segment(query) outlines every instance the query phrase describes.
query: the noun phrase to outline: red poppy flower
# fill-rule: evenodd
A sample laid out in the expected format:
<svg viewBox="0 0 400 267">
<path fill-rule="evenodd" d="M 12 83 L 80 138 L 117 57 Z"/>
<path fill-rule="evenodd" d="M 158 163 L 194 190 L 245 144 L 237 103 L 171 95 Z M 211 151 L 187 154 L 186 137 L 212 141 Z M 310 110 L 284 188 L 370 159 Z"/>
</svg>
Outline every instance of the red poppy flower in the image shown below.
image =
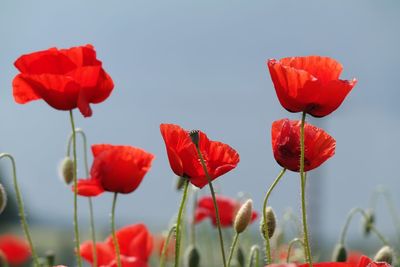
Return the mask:
<svg viewBox="0 0 400 267">
<path fill-rule="evenodd" d="M 78 107 L 81 113 L 86 117 L 91 116 L 92 112 L 89 103 L 95 104 L 102 102 L 109 96 L 114 86 L 112 79 L 102 68 L 102 62 L 96 58 L 96 53 L 92 45 L 88 45 L 63 49 L 52 48 L 45 50 L 24 55 L 20 57 L 15 61 L 14 65 L 21 73 L 16 76 L 13 81 L 13 93 L 15 101 L 20 104 L 24 104 L 34 100 L 43 99 L 52 107 L 59 110 L 71 110 Z"/>
<path fill-rule="evenodd" d="M 273 122 L 271 131 L 272 137 L 272 147 L 274 156 L 277 162 L 283 167 L 292 171 L 299 172 L 300 150 L 300 131 L 301 121 L 291 121 L 287 119 L 284 119 Z M 316 168 L 328 159 L 333 156 L 335 152 L 336 142 L 331 136 L 321 129 L 307 123 L 306 122 L 304 131 L 305 139 L 304 138 L 305 146 L 305 161 L 304 170 L 308 171 Z"/>
<path fill-rule="evenodd" d="M 94 158 L 90 173 L 91 178 L 78 184 L 78 191 L 85 195 L 82 191 L 86 190 L 87 195 L 90 195 L 91 193 L 100 191 L 97 184 L 90 181 L 93 179 L 98 181 L 100 186 L 106 191 L 126 194 L 135 190 L 139 185 L 147 172 L 150 168 L 154 157 L 153 155 L 141 149 L 129 146 L 120 146 L 105 144 L 92 145 L 92 151 Z"/>
<path fill-rule="evenodd" d="M 10 234 L 8 234 L 0 236 L 0 253 L 2 253 L 7 261 L 10 265 L 18 265 L 22 264 L 28 260 L 30 258 L 31 254 L 30 248 L 28 244 L 25 240 L 18 237 Z"/>
<path fill-rule="evenodd" d="M 340 80 L 339 77 L 343 68 L 340 63 L 328 57 L 314 56 L 308 56 L 306 57 L 294 57 L 284 58 L 280 60 L 270 59 L 267 63 L 274 86 L 279 100 L 282 106 L 290 112 L 306 112 L 315 117 L 322 117 L 329 114 L 338 108 L 352 89 L 357 83 L 356 79 L 350 80 Z"/>
<path fill-rule="evenodd" d="M 99 180 L 97 179 L 79 179 L 77 183 L 77 194 L 81 196 L 88 197 L 94 197 L 99 195 L 103 193 L 104 191 L 103 187 L 101 185 Z M 73 186 L 71 187 L 72 191 L 74 190 Z"/>
<path fill-rule="evenodd" d="M 373 260 L 366 256 L 361 256 L 359 261 L 357 267 L 391 267 L 391 265 L 385 262 L 374 262 Z"/>
<path fill-rule="evenodd" d="M 197 187 L 201 188 L 208 184 L 208 181 L 198 156 L 195 144 L 192 141 L 189 132 L 177 125 L 171 124 L 161 124 L 160 128 L 165 144 L 171 168 L 176 175 L 188 178 L 191 183 Z M 206 163 L 208 172 L 212 180 L 213 180 L 222 175 L 235 168 L 239 161 L 239 154 L 232 148 L 228 145 L 215 141 L 209 140 L 205 133 L 199 131 L 199 147 Z"/>
<path fill-rule="evenodd" d="M 234 199 L 228 197 L 216 195 L 216 200 L 219 212 L 220 221 L 222 227 L 232 227 L 235 219 L 236 214 L 242 204 L 238 201 Z M 204 196 L 199 199 L 195 212 L 195 223 L 198 223 L 202 221 L 207 218 L 210 218 L 213 225 L 216 226 L 216 216 L 214 208 L 213 201 L 211 196 Z M 251 221 L 252 223 L 258 216 L 257 212 L 253 211 Z"/>
<path fill-rule="evenodd" d="M 116 232 L 118 242 L 120 249 L 122 267 L 148 267 L 148 260 L 151 254 L 153 245 L 153 240 L 151 235 L 146 226 L 142 224 L 137 224 L 122 228 Z M 103 242 L 96 243 L 96 248 L 98 260 L 98 266 L 103 267 L 113 267 L 117 266 L 116 257 L 112 236 L 110 236 Z M 80 245 L 80 254 L 85 260 L 93 264 L 93 244 L 90 240 L 85 242 Z"/>
<path fill-rule="evenodd" d="M 348 254 L 346 262 L 358 264 L 356 263 L 359 263 L 361 258 L 362 258 L 363 254 L 361 253 L 363 252 L 352 250 L 348 252 Z"/>
</svg>

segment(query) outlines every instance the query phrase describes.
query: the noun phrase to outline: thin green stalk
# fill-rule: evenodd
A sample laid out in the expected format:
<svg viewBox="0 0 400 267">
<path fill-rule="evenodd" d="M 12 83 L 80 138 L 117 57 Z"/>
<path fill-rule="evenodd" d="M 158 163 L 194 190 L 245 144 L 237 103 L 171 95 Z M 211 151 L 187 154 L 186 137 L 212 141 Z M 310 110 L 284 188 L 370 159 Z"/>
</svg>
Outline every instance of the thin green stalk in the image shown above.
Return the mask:
<svg viewBox="0 0 400 267">
<path fill-rule="evenodd" d="M 359 208 L 353 208 L 349 213 L 347 216 L 347 218 L 344 226 L 341 233 L 340 241 L 339 241 L 341 245 L 344 245 L 345 243 L 345 239 L 347 234 L 348 228 L 352 219 L 355 214 L 359 213 L 365 218 L 363 219 L 368 219 L 368 215 L 367 214 L 363 209 Z M 389 243 L 384 237 L 376 228 L 374 225 L 371 225 L 371 231 L 374 232 L 384 245 L 389 246 L 390 246 Z"/>
<path fill-rule="evenodd" d="M 287 257 L 286 262 L 289 263 L 290 259 L 291 251 L 294 244 L 299 243 L 300 243 L 303 248 L 304 248 L 304 242 L 299 238 L 295 238 L 289 242 L 288 250 L 287 253 Z M 304 255 L 305 257 L 307 256 L 305 255 Z"/>
<path fill-rule="evenodd" d="M 115 192 L 114 195 L 112 204 L 111 219 L 111 226 L 113 241 L 115 249 L 116 254 L 117 266 L 120 267 L 122 266 L 120 256 L 120 250 L 119 243 L 116 236 L 115 217 L 115 211 L 118 193 Z"/>
<path fill-rule="evenodd" d="M 219 236 L 221 251 L 223 262 L 223 267 L 227 267 L 226 262 L 223 239 L 222 234 L 220 219 L 218 207 L 216 200 L 215 193 L 212 183 L 211 178 L 209 174 L 202 154 L 198 146 L 199 145 L 196 145 L 197 153 L 208 181 L 208 183 L 211 193 L 213 201 L 213 203 L 216 215 L 216 220 Z"/>
<path fill-rule="evenodd" d="M 162 249 L 162 253 L 160 259 L 160 267 L 165 267 L 165 263 L 166 253 L 168 249 L 170 240 L 173 234 L 176 233 L 176 225 L 175 225 L 173 226 L 172 226 L 168 233 L 167 237 L 165 241 Z"/>
<path fill-rule="evenodd" d="M 266 215 L 266 211 L 268 200 L 273 190 L 283 176 L 287 169 L 283 168 L 269 188 L 264 199 L 263 206 L 263 222 L 264 232 L 266 233 L 264 237 L 265 239 L 265 245 L 267 260 L 267 265 L 272 263 L 272 258 L 271 253 L 270 242 L 268 234 L 269 231 L 267 221 Z"/>
<path fill-rule="evenodd" d="M 236 232 L 233 240 L 228 259 L 227 267 L 230 267 L 232 258 L 234 253 L 237 242 L 239 237 L 239 233 Z"/>
<path fill-rule="evenodd" d="M 253 245 L 251 248 L 248 260 L 248 267 L 252 267 L 253 265 L 254 257 L 256 262 L 255 267 L 259 267 L 259 259 L 260 249 L 257 245 Z"/>
<path fill-rule="evenodd" d="M 82 138 L 83 142 L 83 153 L 84 161 L 85 173 L 86 177 L 89 177 L 89 168 L 88 164 L 87 147 L 87 140 L 86 135 L 82 129 L 76 127 L 75 132 L 76 134 L 80 134 Z M 88 197 L 89 208 L 90 222 L 90 228 L 91 236 L 93 244 L 97 244 L 96 243 L 95 226 L 94 220 L 93 209 L 92 198 Z M 70 154 L 70 149 L 72 142 L 73 136 L 73 132 L 72 132 L 68 139 L 67 151 L 67 155 L 69 158 Z M 97 253 L 96 246 L 94 245 L 92 251 L 93 249 L 93 266 L 97 266 Z"/>
<path fill-rule="evenodd" d="M 306 250 L 306 261 L 309 263 L 310 267 L 312 267 L 312 260 L 311 251 L 309 243 L 308 227 L 307 222 L 306 199 L 306 195 L 305 197 L 306 191 L 306 178 L 304 170 L 305 151 L 304 130 L 306 114 L 304 111 L 302 114 L 300 133 L 300 151 L 301 149 L 300 158 L 300 167 L 301 189 L 301 197 L 302 217 L 303 225 L 304 243 Z"/>
<path fill-rule="evenodd" d="M 8 158 L 11 162 L 12 166 L 13 178 L 13 182 L 17 201 L 20 220 L 24 233 L 29 244 L 32 255 L 33 260 L 34 262 L 34 266 L 40 266 L 39 261 L 39 259 L 34 246 L 33 243 L 26 218 L 23 200 L 22 197 L 19 187 L 17 177 L 16 168 L 16 164 L 14 159 L 12 155 L 8 153 L 1 153 L 0 156 L 0 160 L 3 158 Z"/>
<path fill-rule="evenodd" d="M 184 188 L 179 210 L 177 219 L 176 230 L 176 234 L 175 253 L 175 267 L 179 267 L 180 261 L 180 252 L 181 236 L 181 232 L 182 216 L 186 200 L 187 196 L 189 181 L 187 178 L 184 184 Z"/>
<path fill-rule="evenodd" d="M 80 249 L 79 229 L 78 222 L 78 217 L 77 190 L 77 162 L 76 141 L 76 135 L 73 114 L 72 110 L 71 109 L 69 113 L 70 115 L 70 119 L 72 131 L 73 151 L 73 156 L 74 168 L 73 175 L 74 197 L 74 224 L 75 246 L 75 251 L 77 259 L 78 267 L 82 267 L 82 261 L 81 256 L 79 251 Z"/>
</svg>

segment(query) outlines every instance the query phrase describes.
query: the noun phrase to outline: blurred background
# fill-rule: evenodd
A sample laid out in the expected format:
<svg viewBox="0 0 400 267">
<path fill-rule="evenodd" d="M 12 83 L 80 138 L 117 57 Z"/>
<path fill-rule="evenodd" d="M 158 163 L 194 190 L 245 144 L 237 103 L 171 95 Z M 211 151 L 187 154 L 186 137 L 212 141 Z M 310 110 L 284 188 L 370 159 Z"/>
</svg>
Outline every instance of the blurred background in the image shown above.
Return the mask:
<svg viewBox="0 0 400 267">
<path fill-rule="evenodd" d="M 123 144 L 138 146 L 157 155 L 152 168 L 135 193 L 120 197 L 117 209 L 117 224 L 121 226 L 144 221 L 155 232 L 165 229 L 177 211 L 180 195 L 174 189 L 175 177 L 170 169 L 159 127 L 160 123 L 176 123 L 187 129 L 202 129 L 212 139 L 228 143 L 240 153 L 241 161 L 237 168 L 218 180 L 217 187 L 222 194 L 235 197 L 241 192 L 254 199 L 256 209 L 260 210 L 265 192 L 280 170 L 271 153 L 270 128 L 272 122 L 285 117 L 297 119 L 300 115 L 289 113 L 280 106 L 265 63 L 266 59 L 317 54 L 332 57 L 344 64 L 342 79 L 356 78 L 360 81 L 337 111 L 323 119 L 308 119 L 328 131 L 337 141 L 336 155 L 309 176 L 308 199 L 313 246 L 334 246 L 347 213 L 353 207 L 368 208 L 372 192 L 381 184 L 392 191 L 395 204 L 400 202 L 398 172 L 400 147 L 399 92 L 400 2 L 395 0 L 377 1 L 369 0 L 347 1 L 237 1 L 110 1 L 88 0 L 53 1 L 49 0 L 32 1 L 8 0 L 0 3 L 0 95 L 1 151 L 12 153 L 16 157 L 19 178 L 30 220 L 39 232 L 45 230 L 50 242 L 58 243 L 62 231 L 72 237 L 72 192 L 58 177 L 57 166 L 64 156 L 70 128 L 68 113 L 54 110 L 42 101 L 21 105 L 15 103 L 12 96 L 12 79 L 18 73 L 12 63 L 22 54 L 54 47 L 65 48 L 89 43 L 94 45 L 106 71 L 112 76 L 116 88 L 104 103 L 92 106 L 94 116 L 85 119 L 75 111 L 76 124 L 85 130 L 90 144 L 100 143 Z M 297 174 L 288 172 L 269 200 L 279 217 L 289 207 L 300 216 L 300 182 Z M 94 200 L 96 223 L 107 236 L 112 194 L 104 194 Z M 383 199 L 378 199 L 377 226 L 385 234 L 392 237 L 395 232 L 390 215 Z M 1 181 L 6 184 L 12 202 L 11 171 L 8 161 L 1 163 Z M 86 199 L 79 199 L 81 230 L 88 236 L 88 216 Z M 17 226 L 15 207 L 11 204 L 0 218 L 0 222 Z M 352 242 L 363 240 L 358 223 L 353 223 L 350 229 Z M 375 237 L 369 237 L 373 251 L 377 249 Z M 45 250 L 46 245 L 39 241 L 43 234 L 35 237 Z M 84 166 L 80 165 L 79 176 L 83 177 Z M 209 194 L 206 187 L 200 194 Z M 5 225 L 0 231 L 8 231 Z"/>
</svg>

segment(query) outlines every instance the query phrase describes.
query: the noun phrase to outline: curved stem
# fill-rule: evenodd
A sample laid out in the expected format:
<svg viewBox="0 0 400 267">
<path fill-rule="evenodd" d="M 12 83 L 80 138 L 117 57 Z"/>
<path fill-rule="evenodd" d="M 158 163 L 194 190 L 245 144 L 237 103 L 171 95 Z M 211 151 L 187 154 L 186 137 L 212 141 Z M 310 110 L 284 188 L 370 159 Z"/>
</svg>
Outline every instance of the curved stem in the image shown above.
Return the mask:
<svg viewBox="0 0 400 267">
<path fill-rule="evenodd" d="M 83 153 L 84 161 L 85 173 L 86 177 L 89 177 L 89 168 L 88 164 L 87 147 L 87 140 L 85 132 L 80 128 L 76 128 L 75 131 L 76 134 L 80 134 L 82 138 L 83 142 Z M 95 225 L 94 220 L 93 209 L 92 198 L 88 197 L 90 221 L 90 228 L 91 236 L 93 244 L 96 244 Z M 70 155 L 70 150 L 72 143 L 73 135 L 73 131 L 69 136 L 68 140 L 66 156 L 69 157 Z M 97 266 L 97 255 L 96 246 L 94 245 L 92 250 L 93 256 L 93 266 Z"/>
<path fill-rule="evenodd" d="M 120 252 L 119 243 L 116 236 L 115 221 L 115 211 L 118 193 L 114 193 L 113 202 L 112 202 L 111 221 L 111 226 L 113 241 L 115 249 L 117 264 L 118 267 L 120 267 L 122 266 L 120 256 Z"/>
<path fill-rule="evenodd" d="M 240 234 L 236 232 L 234 237 L 232 245 L 230 251 L 228 259 L 227 267 L 230 267 L 231 262 L 235 249 L 238 239 L 239 235 Z"/>
<path fill-rule="evenodd" d="M 257 245 L 253 245 L 251 248 L 248 260 L 248 267 L 252 267 L 254 265 L 252 264 L 254 260 L 253 259 L 254 257 L 256 262 L 255 267 L 258 267 L 259 265 L 259 255 L 260 249 Z"/>
<path fill-rule="evenodd" d="M 304 249 L 304 242 L 299 238 L 295 238 L 289 242 L 288 250 L 287 253 L 287 257 L 286 262 L 289 263 L 291 252 L 292 248 L 295 243 L 300 243 Z M 304 255 L 305 257 L 307 256 L 305 255 Z"/>
<path fill-rule="evenodd" d="M 215 193 L 212 183 L 211 178 L 209 174 L 202 154 L 198 146 L 199 145 L 196 145 L 197 153 L 208 181 L 208 185 L 209 185 L 213 201 L 213 203 L 216 215 L 216 220 L 219 236 L 221 251 L 222 258 L 223 262 L 223 266 L 226 267 L 226 259 L 225 255 L 223 239 L 221 227 L 219 212 L 218 207 L 216 200 Z"/>
<path fill-rule="evenodd" d="M 25 235 L 30 247 L 34 263 L 34 266 L 40 266 L 38 256 L 34 247 L 29 228 L 26 218 L 23 200 L 22 197 L 19 187 L 17 178 L 16 169 L 16 164 L 14 159 L 12 155 L 7 153 L 1 153 L 0 156 L 0 160 L 3 158 L 8 158 L 11 162 L 12 166 L 13 178 L 13 182 L 16 196 L 21 224 Z"/>
<path fill-rule="evenodd" d="M 306 195 L 305 197 L 306 191 L 306 178 L 304 170 L 305 148 L 304 134 L 304 130 L 306 114 L 304 111 L 302 114 L 300 133 L 300 151 L 301 149 L 300 158 L 300 167 L 301 189 L 301 197 L 302 217 L 303 225 L 304 243 L 306 250 L 306 261 L 309 263 L 310 267 L 312 267 L 312 260 L 311 251 L 309 243 L 308 227 L 307 223 L 306 200 Z"/>
<path fill-rule="evenodd" d="M 181 236 L 181 232 L 182 216 L 186 200 L 187 196 L 189 181 L 187 178 L 186 181 L 184 183 L 184 188 L 181 202 L 178 214 L 176 228 L 176 234 L 175 253 L 175 267 L 179 267 L 180 261 L 180 250 Z"/>
<path fill-rule="evenodd" d="M 165 267 L 165 263 L 166 253 L 168 249 L 170 240 L 172 236 L 176 231 L 176 225 L 172 226 L 168 233 L 167 237 L 163 245 L 162 251 L 160 259 L 160 267 Z"/>
<path fill-rule="evenodd" d="M 78 220 L 78 215 L 77 211 L 78 207 L 77 202 L 77 163 L 76 142 L 76 137 L 74 120 L 72 111 L 71 109 L 69 113 L 70 115 L 70 119 L 72 131 L 73 155 L 74 168 L 73 175 L 74 197 L 74 225 L 75 243 L 75 247 L 78 266 L 81 267 L 82 265 L 82 261 L 81 256 L 79 251 L 80 247 L 79 233 Z"/>
<path fill-rule="evenodd" d="M 270 195 L 275 187 L 283 176 L 287 169 L 283 168 L 269 188 L 265 196 L 263 204 L 263 225 L 265 234 L 264 239 L 265 237 L 265 245 L 267 261 L 267 265 L 272 263 L 272 258 L 271 253 L 270 242 L 268 232 L 269 232 L 266 215 L 266 210 L 268 202 Z"/>
<path fill-rule="evenodd" d="M 348 229 L 348 228 L 353 217 L 356 213 L 360 213 L 364 218 L 364 219 L 368 219 L 368 215 L 367 214 L 363 209 L 359 208 L 353 208 L 349 213 L 347 216 L 347 218 L 344 226 L 341 233 L 341 237 L 339 243 L 343 245 L 345 244 L 345 239 Z M 371 225 L 371 231 L 374 232 L 384 245 L 389 246 L 390 246 L 389 243 L 384 237 L 376 228 L 374 225 Z"/>
</svg>

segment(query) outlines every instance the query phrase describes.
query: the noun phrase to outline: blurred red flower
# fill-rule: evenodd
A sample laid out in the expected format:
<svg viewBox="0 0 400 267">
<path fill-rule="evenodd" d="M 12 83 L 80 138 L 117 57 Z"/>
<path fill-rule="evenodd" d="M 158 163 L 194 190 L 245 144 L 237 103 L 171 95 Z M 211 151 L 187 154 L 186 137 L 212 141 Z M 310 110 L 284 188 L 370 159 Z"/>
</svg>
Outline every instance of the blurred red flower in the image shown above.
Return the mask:
<svg viewBox="0 0 400 267">
<path fill-rule="evenodd" d="M 160 124 L 160 130 L 165 143 L 169 161 L 171 168 L 176 175 L 188 178 L 191 183 L 197 187 L 201 188 L 208 184 L 208 181 L 198 156 L 195 144 L 192 141 L 189 132 L 177 125 L 171 124 Z M 235 168 L 239 162 L 239 154 L 232 148 L 228 145 L 220 142 L 209 140 L 205 133 L 199 131 L 199 147 L 206 163 L 208 172 L 212 180 L 213 180 Z"/>
<path fill-rule="evenodd" d="M 22 264 L 27 261 L 30 257 L 31 256 L 31 252 L 28 243 L 23 239 L 13 235 L 9 234 L 5 234 L 5 235 L 0 236 L 0 253 L 4 255 L 5 258 L 10 265 L 18 265 Z"/>
<path fill-rule="evenodd" d="M 153 239 L 145 224 L 136 224 L 134 225 L 126 226 L 117 231 L 116 234 L 120 250 L 122 266 L 125 267 L 148 267 L 148 260 L 151 254 L 153 246 Z M 116 257 L 112 236 L 109 236 L 105 241 L 96 243 L 96 248 L 98 259 L 98 266 L 103 267 L 113 267 L 117 266 Z M 93 242 L 87 241 L 80 245 L 80 254 L 85 260 L 93 264 Z"/>
<path fill-rule="evenodd" d="M 299 171 L 300 151 L 300 131 L 301 121 L 292 121 L 287 119 L 283 119 L 273 122 L 271 131 L 272 139 L 272 147 L 275 160 L 284 168 L 297 172 Z M 308 171 L 316 168 L 328 159 L 333 156 L 335 152 L 336 142 L 334 139 L 323 130 L 310 124 L 306 123 L 304 131 L 305 139 L 304 138 L 305 146 L 305 161 L 304 170 Z"/>
<path fill-rule="evenodd" d="M 154 240 L 155 253 L 157 253 L 157 256 L 161 257 L 162 253 L 167 237 L 168 236 L 162 235 L 157 235 L 159 236 L 155 236 L 153 240 Z M 175 253 L 175 240 L 172 236 L 169 241 L 168 246 L 166 249 L 166 253 L 165 258 L 166 260 L 170 260 L 174 259 Z"/>
<path fill-rule="evenodd" d="M 240 207 L 241 207 L 242 203 L 232 198 L 217 195 L 216 198 L 217 205 L 219 210 L 219 214 L 222 227 L 232 227 L 235 219 L 236 214 Z M 213 201 L 211 196 L 202 196 L 198 201 L 195 212 L 195 222 L 196 224 L 202 221 L 207 218 L 209 218 L 214 226 L 216 226 L 216 216 L 214 208 Z M 251 221 L 252 223 L 258 216 L 257 212 L 253 211 Z"/>
<path fill-rule="evenodd" d="M 290 57 L 279 60 L 271 59 L 267 63 L 274 86 L 279 100 L 282 106 L 290 112 L 299 112 L 303 111 L 315 117 L 322 117 L 328 115 L 339 107 L 347 95 L 357 83 L 356 79 L 350 80 L 340 80 L 339 77 L 343 68 L 340 63 L 328 57 L 314 56 L 307 56 L 305 57 Z"/>
<path fill-rule="evenodd" d="M 357 264 L 363 256 L 362 252 L 353 250 L 350 250 L 348 253 L 347 259 L 346 262 L 353 263 Z"/>
<path fill-rule="evenodd" d="M 83 196 L 95 196 L 101 193 L 102 190 L 111 192 L 127 194 L 135 190 L 139 185 L 147 172 L 150 168 L 154 157 L 153 155 L 141 149 L 129 146 L 102 144 L 98 144 L 96 145 L 92 145 L 92 151 L 94 158 L 90 173 L 91 177 L 88 179 L 81 179 L 78 183 L 78 193 Z"/>
<path fill-rule="evenodd" d="M 89 103 L 97 104 L 108 98 L 114 86 L 112 79 L 102 68 L 102 62 L 96 58 L 96 53 L 92 45 L 87 45 L 63 49 L 51 48 L 46 50 L 35 52 L 21 56 L 15 61 L 14 65 L 21 73 L 16 76 L 13 81 L 13 93 L 15 101 L 20 104 L 24 104 L 31 101 L 41 99 L 45 101 L 52 107 L 59 110 L 71 110 L 78 107 L 81 113 L 86 117 L 91 116 L 92 112 Z"/>
</svg>

